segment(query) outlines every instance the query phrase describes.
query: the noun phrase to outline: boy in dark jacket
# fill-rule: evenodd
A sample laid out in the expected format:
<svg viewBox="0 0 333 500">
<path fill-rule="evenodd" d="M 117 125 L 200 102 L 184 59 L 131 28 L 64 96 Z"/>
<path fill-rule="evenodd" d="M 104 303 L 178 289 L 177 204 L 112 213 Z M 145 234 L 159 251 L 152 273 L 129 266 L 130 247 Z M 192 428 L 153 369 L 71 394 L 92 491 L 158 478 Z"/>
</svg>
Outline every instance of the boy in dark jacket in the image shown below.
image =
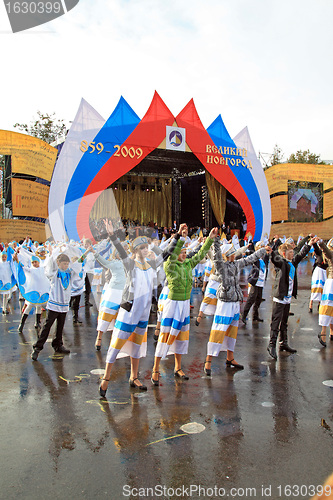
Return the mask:
<svg viewBox="0 0 333 500">
<path fill-rule="evenodd" d="M 277 360 L 276 345 L 277 339 L 280 333 L 280 352 L 285 351 L 289 353 L 296 353 L 297 351 L 288 345 L 287 331 L 290 306 L 292 296 L 297 298 L 297 275 L 296 271 L 299 263 L 308 253 L 312 244 L 319 240 L 317 238 L 312 238 L 309 242 L 303 246 L 299 252 L 294 256 L 294 246 L 289 243 L 284 243 L 276 250 L 279 242 L 278 238 L 274 240 L 276 245 L 272 252 L 271 259 L 275 267 L 276 274 L 275 283 L 273 290 L 273 304 L 271 324 L 270 342 L 267 349 L 271 357 Z"/>
</svg>

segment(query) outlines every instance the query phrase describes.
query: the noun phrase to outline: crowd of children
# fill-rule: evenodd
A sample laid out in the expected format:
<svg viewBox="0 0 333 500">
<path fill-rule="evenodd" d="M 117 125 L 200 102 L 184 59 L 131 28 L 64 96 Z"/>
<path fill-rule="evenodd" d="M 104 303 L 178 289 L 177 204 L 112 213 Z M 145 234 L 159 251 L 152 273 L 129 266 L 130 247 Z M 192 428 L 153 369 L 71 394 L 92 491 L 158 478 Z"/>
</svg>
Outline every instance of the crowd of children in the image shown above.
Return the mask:
<svg viewBox="0 0 333 500">
<path fill-rule="evenodd" d="M 192 286 L 201 284 L 204 295 L 195 324 L 199 325 L 203 316 L 213 316 L 203 368 L 208 377 L 212 372 L 212 360 L 222 351 L 226 351 L 226 367 L 238 370 L 245 368 L 234 359 L 239 321 L 246 326 L 248 313 L 253 307 L 252 322 L 262 322 L 259 312 L 270 259 L 275 271 L 275 280 L 272 296 L 273 302 L 268 353 L 275 361 L 278 355 L 277 348 L 291 354 L 297 351 L 288 344 L 288 322 L 292 297 L 297 297 L 297 266 L 312 250 L 315 257 L 309 306 L 309 313 L 313 312 L 313 303 L 318 302 L 320 332 L 317 339 L 324 348 L 327 344 L 327 326 L 333 341 L 333 238 L 326 243 L 314 234 L 300 239 L 296 246 L 292 239 L 280 238 L 276 235 L 273 239 L 240 246 L 237 238 L 227 240 L 219 234 L 218 228 L 212 229 L 207 237 L 201 239 L 198 234 L 189 239 L 187 225 L 182 223 L 177 231 L 163 241 L 142 235 L 118 239 L 119 231 L 114 229 L 112 221 L 103 220 L 105 238 L 93 245 L 90 240 L 40 244 L 27 238 L 21 243 L 12 242 L 3 246 L 0 264 L 0 292 L 2 296 L 2 314 L 9 314 L 8 302 L 14 290 L 19 289 L 20 298 L 24 301 L 18 332 L 22 333 L 32 307 L 36 309 L 35 328 L 38 336 L 31 354 L 32 361 L 36 361 L 50 333 L 52 325 L 57 322 L 52 345 L 56 353 L 66 354 L 70 352 L 63 344 L 62 335 L 67 313 L 72 307 L 74 327 L 82 325 L 78 313 L 81 296 L 85 291 L 88 276 L 98 275 L 105 281 L 101 300 L 98 305 L 99 310 L 95 348 L 101 350 L 102 336 L 108 329 L 112 331 L 110 344 L 106 357 L 106 366 L 99 390 L 101 396 L 105 398 L 113 364 L 120 357 L 129 355 L 131 363 L 129 384 L 133 389 L 148 390 L 139 379 L 139 359 L 146 356 L 148 323 L 153 300 L 158 301 L 157 324 L 154 336 L 156 347 L 151 376 L 151 384 L 158 387 L 160 378 L 159 368 L 161 359 L 172 353 L 175 361 L 174 376 L 185 380 L 189 378 L 181 367 L 182 356 L 187 354 L 190 337 L 190 315 Z M 241 313 L 243 294 L 239 282 L 240 269 L 250 265 L 248 298 Z M 41 321 L 42 308 L 47 312 L 43 327 Z M 89 306 L 89 296 L 85 303 Z"/>
</svg>

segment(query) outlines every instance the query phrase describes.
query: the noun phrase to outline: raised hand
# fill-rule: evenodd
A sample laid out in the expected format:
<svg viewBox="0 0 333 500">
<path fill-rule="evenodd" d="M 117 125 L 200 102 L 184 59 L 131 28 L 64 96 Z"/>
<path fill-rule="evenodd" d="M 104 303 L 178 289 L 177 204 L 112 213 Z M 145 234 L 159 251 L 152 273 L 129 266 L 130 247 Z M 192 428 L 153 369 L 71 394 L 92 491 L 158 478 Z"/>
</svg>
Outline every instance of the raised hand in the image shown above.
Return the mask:
<svg viewBox="0 0 333 500">
<path fill-rule="evenodd" d="M 180 225 L 179 228 L 178 233 L 182 236 L 183 231 L 186 231 L 187 229 L 187 225 L 188 224 L 184 223 Z"/>
<path fill-rule="evenodd" d="M 107 233 L 110 235 L 113 235 L 114 232 L 112 222 L 107 219 L 103 219 Z"/>
<path fill-rule="evenodd" d="M 321 239 L 318 237 L 312 237 L 309 241 L 308 243 L 310 246 L 314 244 L 315 243 L 316 243 Z"/>
<path fill-rule="evenodd" d="M 209 238 L 213 239 L 218 236 L 219 232 L 218 228 L 216 227 L 212 229 L 209 234 Z"/>
</svg>

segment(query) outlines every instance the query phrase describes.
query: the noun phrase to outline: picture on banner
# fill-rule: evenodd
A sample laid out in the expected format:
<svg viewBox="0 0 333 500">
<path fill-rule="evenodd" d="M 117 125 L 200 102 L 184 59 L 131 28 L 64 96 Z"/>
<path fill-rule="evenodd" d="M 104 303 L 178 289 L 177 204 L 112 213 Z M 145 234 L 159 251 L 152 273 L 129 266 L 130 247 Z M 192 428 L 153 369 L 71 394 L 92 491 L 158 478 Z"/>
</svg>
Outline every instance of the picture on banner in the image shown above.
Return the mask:
<svg viewBox="0 0 333 500">
<path fill-rule="evenodd" d="M 300 181 L 292 181 L 288 180 L 288 220 L 295 222 L 321 222 L 323 219 L 323 183 Z"/>
</svg>

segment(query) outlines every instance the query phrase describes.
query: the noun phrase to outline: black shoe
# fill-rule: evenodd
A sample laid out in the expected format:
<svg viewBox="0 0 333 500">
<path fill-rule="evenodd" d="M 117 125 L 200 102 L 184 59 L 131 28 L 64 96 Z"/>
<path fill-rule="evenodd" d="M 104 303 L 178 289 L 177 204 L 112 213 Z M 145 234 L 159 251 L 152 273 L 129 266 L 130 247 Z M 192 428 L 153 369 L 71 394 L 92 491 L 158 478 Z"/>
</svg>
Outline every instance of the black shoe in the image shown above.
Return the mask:
<svg viewBox="0 0 333 500">
<path fill-rule="evenodd" d="M 54 352 L 64 354 L 69 354 L 70 352 L 70 350 L 66 348 L 62 345 L 53 349 L 56 351 Z"/>
<path fill-rule="evenodd" d="M 181 375 L 179 372 L 183 370 L 181 369 L 178 370 L 174 372 L 174 376 L 177 378 L 180 378 L 184 380 L 189 380 L 189 377 L 184 374 Z"/>
<path fill-rule="evenodd" d="M 272 345 L 269 345 L 267 348 L 267 350 L 271 357 L 275 359 L 276 361 L 277 359 L 276 347 Z"/>
<path fill-rule="evenodd" d="M 207 361 L 205 360 L 204 364 L 204 368 L 203 368 L 205 373 L 207 376 L 211 376 L 211 368 L 208 369 L 205 367 L 206 363 L 211 365 L 211 361 Z"/>
<path fill-rule="evenodd" d="M 100 384 L 99 390 L 100 396 L 104 398 L 105 398 L 107 390 L 107 387 L 106 389 L 102 389 Z M 107 379 L 103 378 L 102 381 L 104 380 L 109 382 L 110 379 Z"/>
<path fill-rule="evenodd" d="M 199 324 L 198 320 L 196 320 L 195 323 L 196 326 L 199 326 L 200 322 Z"/>
<path fill-rule="evenodd" d="M 289 312 L 289 316 L 294 316 L 294 313 L 293 312 Z"/>
<path fill-rule="evenodd" d="M 95 343 L 95 347 L 96 351 L 100 351 L 101 349 L 101 343 L 102 339 L 97 337 Z"/>
<path fill-rule="evenodd" d="M 85 307 L 93 307 L 93 304 L 89 302 L 86 302 L 85 305 Z"/>
<path fill-rule="evenodd" d="M 319 341 L 322 346 L 325 347 L 327 346 L 326 341 L 325 341 L 321 338 L 325 336 L 324 335 L 322 336 L 320 332 L 318 335 L 318 337 Z M 326 334 L 325 337 L 326 339 Z"/>
<path fill-rule="evenodd" d="M 41 327 L 41 314 L 36 314 L 35 322 L 35 326 L 34 324 L 36 330 L 37 330 L 38 332 Z"/>
<path fill-rule="evenodd" d="M 155 341 L 157 341 L 159 337 L 159 332 L 160 331 L 155 329 L 155 331 L 153 335 L 154 342 Z M 158 334 L 156 334 L 156 330 L 158 332 Z"/>
<path fill-rule="evenodd" d="M 233 368 L 238 369 L 240 370 L 244 369 L 244 366 L 235 362 L 233 358 L 232 360 L 226 360 L 226 366 L 229 367 L 235 367 Z"/>
<path fill-rule="evenodd" d="M 313 309 L 310 307 L 309 306 L 308 312 L 311 313 L 313 312 Z"/>
<path fill-rule="evenodd" d="M 23 333 L 23 329 L 26 321 L 28 317 L 28 315 L 23 313 L 21 317 L 21 320 L 18 328 L 18 332 L 22 334 Z"/>
<path fill-rule="evenodd" d="M 73 318 L 73 324 L 82 324 L 83 322 L 77 318 Z"/>
<path fill-rule="evenodd" d="M 151 376 L 151 383 L 155 386 L 159 386 L 159 378 L 156 380 L 154 380 Z M 153 371 L 152 374 L 154 373 L 158 373 L 159 376 L 160 373 L 156 371 Z"/>
<path fill-rule="evenodd" d="M 133 388 L 138 389 L 143 391 L 147 391 L 147 388 L 144 384 L 140 385 L 135 384 L 135 380 L 140 380 L 137 377 L 133 379 L 130 378 L 129 380 L 129 384 L 131 388 Z"/>
<path fill-rule="evenodd" d="M 297 350 L 292 348 L 287 344 L 281 344 L 280 347 L 280 352 L 285 351 L 289 353 L 296 353 L 297 351 Z"/>
<path fill-rule="evenodd" d="M 252 320 L 254 323 L 259 322 L 263 322 L 265 321 L 261 318 L 257 317 L 258 318 L 253 318 L 253 320 Z"/>
<path fill-rule="evenodd" d="M 266 301 L 266 299 L 264 298 L 262 298 L 261 301 L 262 302 Z"/>
<path fill-rule="evenodd" d="M 157 342 L 158 340 L 158 336 L 154 334 L 153 336 L 153 340 Z"/>
<path fill-rule="evenodd" d="M 245 326 L 247 321 L 247 320 L 246 316 L 242 315 L 240 318 L 240 319 Z"/>
<path fill-rule="evenodd" d="M 40 351 L 39 351 L 35 349 L 34 349 L 32 353 L 31 354 L 31 358 L 33 361 L 37 361 L 38 357 Z"/>
<path fill-rule="evenodd" d="M 330 341 L 333 341 L 333 335 L 330 335 Z"/>
</svg>

